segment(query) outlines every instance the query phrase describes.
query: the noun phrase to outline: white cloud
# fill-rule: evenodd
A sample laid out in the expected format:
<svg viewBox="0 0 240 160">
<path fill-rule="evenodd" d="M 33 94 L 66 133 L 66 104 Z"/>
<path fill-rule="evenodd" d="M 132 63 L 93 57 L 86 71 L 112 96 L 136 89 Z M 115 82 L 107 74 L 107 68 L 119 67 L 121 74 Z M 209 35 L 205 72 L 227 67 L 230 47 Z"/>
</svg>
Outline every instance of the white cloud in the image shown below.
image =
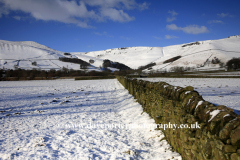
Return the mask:
<svg viewBox="0 0 240 160">
<path fill-rule="evenodd" d="M 88 11 L 84 3 L 82 2 L 81 1 L 78 5 L 75 1 L 52 0 L 51 1 L 47 0 L 36 1 L 28 0 L 23 0 L 19 1 L 13 0 L 0 0 L 1 2 L 5 4 L 5 8 L 9 10 L 17 11 L 19 10 L 29 14 L 33 17 L 38 20 L 51 21 L 51 20 L 65 23 L 72 23 L 77 25 L 81 27 L 87 28 L 90 27 L 87 23 L 81 20 L 77 19 L 78 18 L 93 18 L 96 16 L 94 12 L 95 11 Z"/>
<path fill-rule="evenodd" d="M 203 26 L 199 27 L 198 25 L 190 25 L 188 26 L 180 29 L 182 30 L 186 33 L 191 34 L 195 34 L 208 33 L 209 32 L 207 28 L 208 27 Z"/>
<path fill-rule="evenodd" d="M 85 3 L 91 6 L 97 6 L 103 8 L 113 8 L 111 7 L 121 8 L 132 9 L 134 6 L 136 2 L 133 0 L 128 1 L 124 0 L 83 0 Z"/>
<path fill-rule="evenodd" d="M 103 9 L 100 11 L 102 16 L 105 18 L 115 21 L 122 22 L 126 22 L 131 21 L 135 19 L 134 17 L 131 17 L 126 13 L 122 10 L 118 10 L 113 8 L 107 8 Z"/>
<path fill-rule="evenodd" d="M 91 6 L 97 6 L 103 8 L 111 8 L 126 9 L 130 10 L 131 9 L 137 9 L 135 8 L 142 10 L 148 9 L 148 7 L 150 4 L 146 2 L 142 3 L 143 4 L 139 4 L 134 0 L 83 0 L 85 3 Z"/>
<path fill-rule="evenodd" d="M 129 37 L 121 36 L 120 37 L 121 39 L 130 40 L 130 38 Z"/>
<path fill-rule="evenodd" d="M 179 38 L 177 36 L 167 35 L 165 35 L 165 39 L 172 39 Z"/>
<path fill-rule="evenodd" d="M 169 24 L 171 25 L 167 25 L 166 28 L 169 30 L 179 30 L 189 34 L 196 34 L 207 33 L 210 31 L 206 28 L 208 27 L 202 26 L 201 27 L 197 25 L 191 25 L 184 27 L 178 27 L 178 26 L 174 24 Z"/>
<path fill-rule="evenodd" d="M 101 36 L 114 37 L 110 35 L 105 31 L 101 33 L 99 32 L 94 32 L 95 35 Z"/>
<path fill-rule="evenodd" d="M 90 19 L 91 20 L 103 21 L 107 19 L 118 22 L 126 22 L 131 21 L 135 19 L 134 17 L 125 12 L 125 10 L 136 9 L 143 10 L 148 8 L 149 4 L 145 2 L 141 4 L 136 2 L 135 0 L 20 0 L 0 0 L 1 5 L 0 12 L 0 19 L 2 14 L 8 14 L 9 11 L 21 11 L 29 14 L 33 17 L 38 20 L 51 21 L 56 21 L 66 23 L 71 23 L 84 28 L 92 27 L 88 24 Z M 94 8 L 94 10 L 89 10 L 90 7 Z M 18 20 L 21 20 L 21 17 L 17 17 Z"/>
<path fill-rule="evenodd" d="M 21 17 L 19 16 L 14 16 L 13 18 L 20 21 L 21 19 Z"/>
<path fill-rule="evenodd" d="M 220 23 L 224 23 L 220 20 L 209 20 L 208 22 L 209 24 Z"/>
<path fill-rule="evenodd" d="M 177 19 L 174 17 L 170 18 L 168 17 L 166 21 L 168 22 L 172 22 L 173 21 Z"/>
<path fill-rule="evenodd" d="M 143 4 L 139 4 L 138 6 L 141 11 L 144 10 L 148 9 L 150 4 L 151 3 L 144 2 Z"/>
<path fill-rule="evenodd" d="M 9 13 L 8 9 L 4 8 L 6 7 L 1 7 L 1 3 L 0 4 L 0 18 L 1 18 L 3 14 L 8 15 Z M 1 0 L 0 1 L 1 2 Z"/>
<path fill-rule="evenodd" d="M 179 30 L 179 26 L 178 28 L 175 24 L 169 24 L 171 25 L 167 25 L 166 28 L 169 30 Z"/>
<path fill-rule="evenodd" d="M 96 32 L 93 33 L 99 36 L 105 35 L 107 33 L 105 32 L 102 33 Z"/>
<path fill-rule="evenodd" d="M 221 13 L 216 15 L 218 15 L 218 16 L 222 18 L 229 17 L 233 17 L 235 16 L 228 14 L 230 13 Z"/>
<path fill-rule="evenodd" d="M 168 13 L 169 13 L 173 16 L 175 16 L 179 14 L 173 10 L 171 12 L 169 9 Z"/>
<path fill-rule="evenodd" d="M 175 16 L 179 14 L 173 10 L 171 12 L 169 9 L 168 13 L 170 13 L 172 17 L 170 18 L 169 16 L 166 20 L 167 22 L 171 22 L 177 19 L 176 18 Z"/>
<path fill-rule="evenodd" d="M 159 39 L 163 39 L 161 37 L 153 36 L 153 38 L 161 40 Z"/>
</svg>

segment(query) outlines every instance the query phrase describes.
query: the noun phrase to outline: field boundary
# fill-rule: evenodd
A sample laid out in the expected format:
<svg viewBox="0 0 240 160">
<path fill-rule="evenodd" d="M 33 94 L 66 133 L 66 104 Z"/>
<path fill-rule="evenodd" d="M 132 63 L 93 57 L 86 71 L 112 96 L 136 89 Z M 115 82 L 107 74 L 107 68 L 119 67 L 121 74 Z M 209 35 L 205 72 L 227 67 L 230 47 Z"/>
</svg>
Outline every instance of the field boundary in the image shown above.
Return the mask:
<svg viewBox="0 0 240 160">
<path fill-rule="evenodd" d="M 233 112 L 234 110 L 222 105 L 217 106 L 205 100 L 190 86 L 184 88 L 176 86 L 172 86 L 165 82 L 152 82 L 134 79 L 118 76 L 117 79 L 135 98 L 142 105 L 144 112 L 148 113 L 153 118 L 157 124 L 175 124 L 178 126 L 185 124 L 189 126 L 192 124 L 199 124 L 200 128 L 166 128 L 168 129 L 156 128 L 164 131 L 167 141 L 170 143 L 174 150 L 181 154 L 183 158 L 188 160 L 197 159 L 195 160 L 202 159 L 225 160 L 233 159 L 232 160 L 240 159 L 240 116 Z"/>
</svg>

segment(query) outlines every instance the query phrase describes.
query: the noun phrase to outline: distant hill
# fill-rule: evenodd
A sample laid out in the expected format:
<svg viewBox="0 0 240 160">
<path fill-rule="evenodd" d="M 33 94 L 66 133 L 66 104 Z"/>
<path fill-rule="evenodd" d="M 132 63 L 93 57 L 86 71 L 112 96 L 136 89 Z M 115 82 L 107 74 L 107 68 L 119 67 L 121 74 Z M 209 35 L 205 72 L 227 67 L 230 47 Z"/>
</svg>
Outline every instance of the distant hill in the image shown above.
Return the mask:
<svg viewBox="0 0 240 160">
<path fill-rule="evenodd" d="M 146 71 L 169 70 L 173 67 L 179 66 L 180 67 L 193 67 L 202 70 L 218 69 L 223 66 L 226 62 L 234 57 L 240 57 L 240 36 L 232 36 L 227 38 L 218 40 L 212 40 L 193 42 L 185 44 L 176 45 L 164 47 L 130 47 L 110 49 L 101 51 L 86 52 L 78 52 L 66 53 L 55 50 L 35 42 L 27 41 L 14 42 L 10 41 L 0 40 L 0 68 L 9 69 L 21 68 L 24 69 L 31 69 L 33 68 L 45 70 L 54 69 L 60 69 L 64 67 L 69 69 L 80 70 L 80 65 L 75 63 L 61 61 L 58 59 L 62 57 L 69 58 L 77 58 L 91 64 L 84 70 L 91 70 L 102 71 L 104 61 L 109 60 L 112 65 L 108 65 L 110 70 L 119 70 L 113 67 L 119 66 L 123 66 L 124 69 L 129 68 L 135 69 L 142 68 Z M 114 65 L 115 64 L 121 64 L 119 65 Z"/>
<path fill-rule="evenodd" d="M 72 54 L 66 54 L 63 52 L 58 51 L 37 43 L 36 42 L 26 41 L 15 42 L 0 40 L 0 68 L 9 69 L 21 68 L 22 69 L 32 69 L 34 68 L 44 70 L 56 69 L 56 70 L 60 69 L 64 67 L 70 69 L 80 70 L 80 64 L 65 62 L 59 60 L 59 58 L 75 58 L 77 57 L 70 55 Z"/>
<path fill-rule="evenodd" d="M 164 47 L 131 47 L 110 49 L 101 51 L 97 51 L 84 53 L 71 53 L 75 56 L 85 60 L 93 59 L 96 60 L 96 66 L 100 65 L 103 59 L 108 59 L 112 61 L 116 61 L 125 64 L 133 69 L 137 69 L 140 67 L 150 65 L 153 71 L 160 70 L 171 70 L 169 69 L 176 66 L 183 67 L 193 67 L 200 70 L 218 69 L 229 60 L 235 57 L 240 57 L 240 36 L 233 36 L 224 39 L 216 40 L 212 40 L 193 42 L 185 44 L 176 45 Z M 145 69 L 145 71 L 149 71 L 149 69 Z M 172 58 L 175 61 L 171 61 Z M 151 64 L 157 64 L 153 66 Z"/>
</svg>

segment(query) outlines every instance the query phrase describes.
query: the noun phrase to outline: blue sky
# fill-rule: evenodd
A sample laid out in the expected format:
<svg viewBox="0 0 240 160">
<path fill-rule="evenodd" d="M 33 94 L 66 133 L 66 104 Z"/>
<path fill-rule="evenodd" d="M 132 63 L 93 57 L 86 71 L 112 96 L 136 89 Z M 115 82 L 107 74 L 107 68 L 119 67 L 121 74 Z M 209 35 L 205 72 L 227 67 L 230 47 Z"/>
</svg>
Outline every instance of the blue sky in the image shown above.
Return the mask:
<svg viewBox="0 0 240 160">
<path fill-rule="evenodd" d="M 196 41 L 226 38 L 229 36 L 240 34 L 240 0 L 147 0 L 149 1 L 141 0 L 0 0 L 0 39 L 12 41 L 34 41 L 60 51 L 67 52 L 84 52 L 102 50 L 114 48 L 140 46 L 161 47 L 192 42 Z"/>
</svg>

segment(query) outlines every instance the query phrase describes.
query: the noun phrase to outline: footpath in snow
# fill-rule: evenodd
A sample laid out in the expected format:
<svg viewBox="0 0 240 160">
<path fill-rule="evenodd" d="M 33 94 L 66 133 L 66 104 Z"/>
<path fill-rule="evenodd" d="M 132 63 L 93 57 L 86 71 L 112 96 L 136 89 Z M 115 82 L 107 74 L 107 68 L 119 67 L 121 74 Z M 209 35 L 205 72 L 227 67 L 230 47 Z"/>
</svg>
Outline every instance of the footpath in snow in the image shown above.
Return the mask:
<svg viewBox="0 0 240 160">
<path fill-rule="evenodd" d="M 156 127 L 153 119 L 143 112 L 142 108 L 117 80 L 98 80 L 80 81 L 68 80 L 34 81 L 0 82 L 1 93 L 0 100 L 0 159 L 60 159 L 68 159 L 85 160 L 92 159 L 96 160 L 101 159 L 108 159 L 112 160 L 119 159 L 146 159 L 151 160 L 182 159 L 180 154 L 171 151 L 171 146 L 163 139 L 165 135 L 159 130 L 155 130 Z"/>
</svg>

